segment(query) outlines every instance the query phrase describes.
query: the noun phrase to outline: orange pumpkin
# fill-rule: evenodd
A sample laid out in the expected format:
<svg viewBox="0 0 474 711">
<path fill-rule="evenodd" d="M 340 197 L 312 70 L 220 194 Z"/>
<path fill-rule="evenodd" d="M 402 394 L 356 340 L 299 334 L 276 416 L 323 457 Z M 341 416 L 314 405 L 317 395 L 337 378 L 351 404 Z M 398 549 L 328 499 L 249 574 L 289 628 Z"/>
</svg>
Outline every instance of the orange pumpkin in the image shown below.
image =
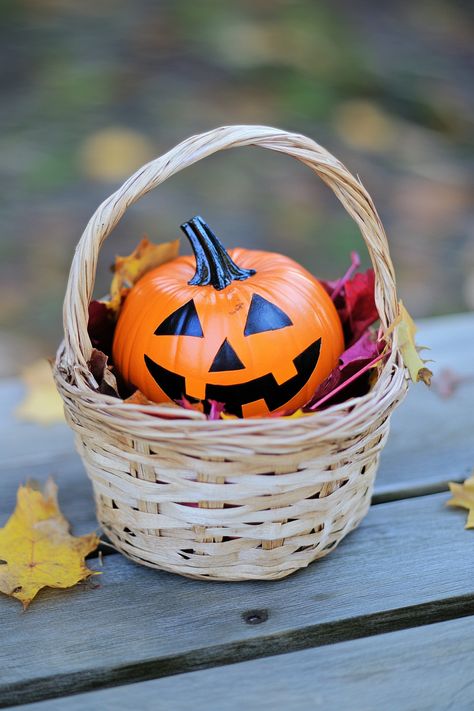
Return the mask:
<svg viewBox="0 0 474 711">
<path fill-rule="evenodd" d="M 191 400 L 216 400 L 226 404 L 226 411 L 241 416 L 262 416 L 276 411 L 297 409 L 307 403 L 317 387 L 337 364 L 344 347 L 342 327 L 333 303 L 320 283 L 296 262 L 280 254 L 236 248 L 227 252 L 213 232 L 199 216 L 181 226 L 193 248 L 194 256 L 181 256 L 146 273 L 136 284 L 127 296 L 118 319 L 113 346 L 114 363 L 126 381 L 138 388 L 151 400 L 158 402 L 173 401 L 185 397 Z"/>
</svg>

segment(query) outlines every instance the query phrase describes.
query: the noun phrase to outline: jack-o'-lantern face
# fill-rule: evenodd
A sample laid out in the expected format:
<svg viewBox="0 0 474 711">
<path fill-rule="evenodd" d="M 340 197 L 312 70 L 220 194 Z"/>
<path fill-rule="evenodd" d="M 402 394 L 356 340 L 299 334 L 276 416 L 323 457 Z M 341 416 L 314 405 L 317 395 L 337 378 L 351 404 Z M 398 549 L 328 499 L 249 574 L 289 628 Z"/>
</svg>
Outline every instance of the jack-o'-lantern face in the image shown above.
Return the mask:
<svg viewBox="0 0 474 711">
<path fill-rule="evenodd" d="M 335 366 L 343 349 L 343 338 L 341 324 L 331 300 L 319 282 L 298 264 L 283 255 L 239 249 L 227 253 L 215 236 L 199 217 L 182 225 L 195 251 L 195 264 L 192 257 L 179 257 L 149 272 L 136 284 L 127 297 L 118 320 L 113 347 L 114 361 L 124 378 L 137 387 L 150 399 L 159 402 L 185 397 L 191 400 L 214 400 L 225 403 L 227 412 L 242 416 L 266 415 L 275 411 L 296 409 L 308 402 L 317 387 Z"/>
</svg>

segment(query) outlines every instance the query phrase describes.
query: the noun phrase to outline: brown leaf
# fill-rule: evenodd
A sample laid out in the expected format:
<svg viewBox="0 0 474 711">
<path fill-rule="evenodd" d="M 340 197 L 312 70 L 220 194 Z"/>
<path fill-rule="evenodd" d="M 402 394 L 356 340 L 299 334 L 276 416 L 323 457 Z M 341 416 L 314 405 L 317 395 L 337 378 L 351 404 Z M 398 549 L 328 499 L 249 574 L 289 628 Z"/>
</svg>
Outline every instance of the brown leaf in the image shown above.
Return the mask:
<svg viewBox="0 0 474 711">
<path fill-rule="evenodd" d="M 89 304 L 88 333 L 93 347 L 100 351 L 109 355 L 111 354 L 116 321 L 114 312 L 108 307 L 108 302 L 94 300 Z"/>
<path fill-rule="evenodd" d="M 98 385 L 98 391 L 103 394 L 115 397 L 119 397 L 117 382 L 115 376 L 112 372 L 110 366 L 107 365 L 108 361 L 108 356 L 101 351 L 94 348 L 92 351 L 90 360 L 88 362 L 88 367 L 92 374 Z"/>
</svg>

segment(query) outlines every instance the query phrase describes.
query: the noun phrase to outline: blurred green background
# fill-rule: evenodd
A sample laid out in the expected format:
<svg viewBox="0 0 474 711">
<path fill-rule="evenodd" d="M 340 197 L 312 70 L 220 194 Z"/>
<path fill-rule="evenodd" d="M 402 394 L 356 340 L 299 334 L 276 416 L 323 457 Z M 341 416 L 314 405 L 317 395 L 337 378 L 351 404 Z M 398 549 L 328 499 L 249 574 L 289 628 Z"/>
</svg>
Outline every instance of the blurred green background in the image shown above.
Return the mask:
<svg viewBox="0 0 474 711">
<path fill-rule="evenodd" d="M 470 3 L 441 1 L 393 2 L 242 0 L 238 3 L 146 0 L 0 0 L 0 41 L 2 96 L 0 119 L 0 375 L 12 374 L 35 357 L 53 353 L 61 335 L 61 305 L 73 250 L 93 210 L 135 169 L 189 135 L 224 124 L 262 123 L 309 134 L 338 156 L 362 180 L 373 197 L 387 229 L 401 296 L 415 317 L 474 309 L 474 248 L 472 210 L 473 22 Z M 358 249 L 368 261 L 357 229 L 328 190 L 304 166 L 276 154 L 253 148 L 221 153 L 174 177 L 127 212 L 102 250 L 96 294 L 107 292 L 113 255 L 129 253 L 144 233 L 157 242 L 176 237 L 179 223 L 200 212 L 229 247 L 239 244 L 285 252 L 322 277 L 337 277 L 346 269 L 351 249 Z"/>
</svg>

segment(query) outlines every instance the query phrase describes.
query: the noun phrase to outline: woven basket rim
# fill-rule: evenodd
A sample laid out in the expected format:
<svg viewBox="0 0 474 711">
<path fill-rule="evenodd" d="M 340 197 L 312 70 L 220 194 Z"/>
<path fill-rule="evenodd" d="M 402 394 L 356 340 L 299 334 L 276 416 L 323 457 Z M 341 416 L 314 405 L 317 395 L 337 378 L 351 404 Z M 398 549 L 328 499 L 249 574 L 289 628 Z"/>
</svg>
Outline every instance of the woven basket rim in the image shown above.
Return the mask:
<svg viewBox="0 0 474 711">
<path fill-rule="evenodd" d="M 387 391 L 393 390 L 393 398 L 401 390 L 406 379 L 405 368 L 397 344 L 397 328 L 386 337 L 392 350 L 380 370 L 378 380 L 367 393 L 298 418 L 284 417 L 261 417 L 209 420 L 200 413 L 184 409 L 178 418 L 169 418 L 170 407 L 162 404 L 130 404 L 121 399 L 100 393 L 88 366 L 92 347 L 87 331 L 87 312 L 92 293 L 100 247 L 128 207 L 153 188 L 181 169 L 217 151 L 238 146 L 255 145 L 286 153 L 307 165 L 332 189 L 346 210 L 358 225 L 369 252 L 376 276 L 376 306 L 384 331 L 395 321 L 398 310 L 394 271 L 384 230 L 372 200 L 359 179 L 354 178 L 344 165 L 318 144 L 304 136 L 269 127 L 243 125 L 221 127 L 185 140 L 163 155 L 139 169 L 121 187 L 99 206 L 89 222 L 76 249 L 67 285 L 63 313 L 65 338 L 58 348 L 54 369 L 55 378 L 63 396 L 81 399 L 86 407 L 93 400 L 97 418 L 111 423 L 110 414 L 135 418 L 148 429 L 172 429 L 176 427 L 211 430 L 227 428 L 249 430 L 264 426 L 269 434 L 282 427 L 296 429 L 311 427 L 313 432 L 330 428 L 350 411 L 355 413 L 384 398 Z"/>
<path fill-rule="evenodd" d="M 264 426 L 266 434 L 273 435 L 282 428 L 288 433 L 288 428 L 298 429 L 303 423 L 307 426 L 311 425 L 313 435 L 320 434 L 326 430 L 330 431 L 350 412 L 355 415 L 372 403 L 380 403 L 388 384 L 393 386 L 394 399 L 406 383 L 405 366 L 398 350 L 393 352 L 381 370 L 379 377 L 370 390 L 364 395 L 350 398 L 340 403 L 328 406 L 322 410 L 306 413 L 300 419 L 289 416 L 265 416 L 245 418 L 208 419 L 200 412 L 182 408 L 179 417 L 171 418 L 172 406 L 159 404 L 140 404 L 126 403 L 123 399 L 101 393 L 83 381 L 82 385 L 69 383 L 57 362 L 54 366 L 55 378 L 64 396 L 68 393 L 73 397 L 87 402 L 93 400 L 93 407 L 96 418 L 101 412 L 103 421 L 109 426 L 113 426 L 113 422 L 119 413 L 128 416 L 136 412 L 151 430 L 161 431 L 186 426 L 186 429 L 209 431 L 226 429 L 255 430 Z M 388 377 L 388 381 L 383 378 L 384 373 Z M 117 426 L 118 431 L 124 427 Z"/>
</svg>

